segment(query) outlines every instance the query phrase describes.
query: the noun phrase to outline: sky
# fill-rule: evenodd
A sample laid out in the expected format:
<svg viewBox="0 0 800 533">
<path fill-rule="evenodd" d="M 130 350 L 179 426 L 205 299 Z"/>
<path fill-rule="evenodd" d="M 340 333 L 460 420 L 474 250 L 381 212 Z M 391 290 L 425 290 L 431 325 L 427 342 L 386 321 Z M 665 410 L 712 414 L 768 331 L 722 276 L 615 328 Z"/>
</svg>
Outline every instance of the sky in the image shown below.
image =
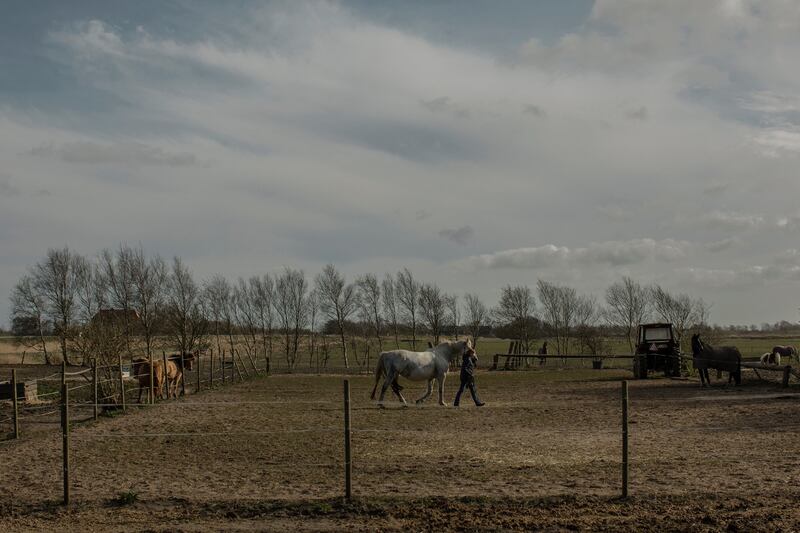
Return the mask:
<svg viewBox="0 0 800 533">
<path fill-rule="evenodd" d="M 10 295 L 15 282 L 52 247 L 68 247 L 89 257 L 123 242 L 166 257 L 181 256 L 201 280 L 219 272 L 231 278 L 280 271 L 285 265 L 304 269 L 310 278 L 331 262 L 349 277 L 409 268 L 420 278 L 455 293 L 475 292 L 494 305 L 503 286 L 547 280 L 602 297 L 607 286 L 625 275 L 712 302 L 711 322 L 746 324 L 800 319 L 800 166 L 800 4 L 792 0 L 651 1 L 615 0 L 545 2 L 458 0 L 276 2 L 180 0 L 9 1 L 0 20 L 0 295 Z M 8 322 L 8 305 L 0 307 L 0 323 Z"/>
</svg>

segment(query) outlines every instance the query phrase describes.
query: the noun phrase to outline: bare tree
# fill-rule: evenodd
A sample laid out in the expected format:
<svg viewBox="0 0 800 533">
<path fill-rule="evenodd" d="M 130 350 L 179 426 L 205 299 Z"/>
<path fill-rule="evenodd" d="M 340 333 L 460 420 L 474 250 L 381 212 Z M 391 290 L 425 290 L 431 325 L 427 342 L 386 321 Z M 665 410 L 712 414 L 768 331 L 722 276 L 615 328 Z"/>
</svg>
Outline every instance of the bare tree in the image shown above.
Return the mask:
<svg viewBox="0 0 800 533">
<path fill-rule="evenodd" d="M 345 323 L 357 307 L 357 292 L 352 284 L 346 286 L 344 276 L 338 272 L 332 264 L 327 264 L 315 280 L 315 285 L 319 295 L 321 309 L 330 319 L 335 321 L 340 337 L 345 367 L 349 369 L 349 364 L 345 334 Z"/>
<path fill-rule="evenodd" d="M 601 320 L 604 312 L 593 295 L 579 297 L 575 311 L 575 336 L 578 342 L 580 351 L 592 355 L 600 355 L 607 351 L 608 345 L 605 334 L 600 325 Z"/>
<path fill-rule="evenodd" d="M 132 334 L 132 328 L 130 312 L 133 307 L 133 302 L 135 289 L 132 270 L 135 254 L 133 249 L 123 244 L 114 252 L 108 249 L 102 251 L 99 258 L 100 270 L 104 278 L 104 284 L 108 291 L 107 302 L 114 308 L 123 311 L 119 315 L 123 324 L 125 340 L 125 348 L 130 358 L 132 354 L 131 342 Z"/>
<path fill-rule="evenodd" d="M 213 329 L 218 353 L 222 352 L 221 344 L 222 332 L 220 327 L 224 319 L 229 316 L 228 312 L 231 296 L 231 288 L 227 279 L 220 275 L 214 275 L 211 279 L 205 282 L 203 292 L 203 297 L 208 314 L 213 322 Z"/>
<path fill-rule="evenodd" d="M 281 275 L 275 281 L 275 298 L 274 305 L 279 324 L 282 330 L 286 362 L 289 369 L 293 369 L 296 363 L 299 346 L 300 336 L 308 321 L 308 301 L 306 295 L 308 287 L 304 272 L 300 270 L 295 270 L 287 267 Z"/>
<path fill-rule="evenodd" d="M 556 342 L 556 352 L 560 355 L 568 354 L 575 324 L 575 317 L 580 300 L 575 289 L 539 280 L 537 284 L 538 297 L 542 308 L 542 317 L 549 325 Z"/>
<path fill-rule="evenodd" d="M 29 320 L 34 327 L 35 335 L 20 337 L 22 343 L 30 347 L 37 347 L 42 353 L 46 364 L 52 364 L 52 360 L 47 348 L 45 333 L 47 326 L 46 310 L 46 299 L 36 287 L 35 280 L 32 275 L 26 274 L 15 284 L 11 297 L 11 315 L 12 321 L 22 321 Z"/>
<path fill-rule="evenodd" d="M 509 286 L 502 288 L 500 301 L 494 310 L 494 314 L 497 320 L 511 326 L 515 332 L 517 339 L 521 342 L 525 352 L 529 352 L 531 335 L 533 327 L 533 315 L 535 308 L 535 301 L 528 286 Z"/>
<path fill-rule="evenodd" d="M 382 330 L 383 322 L 381 314 L 381 286 L 378 281 L 377 277 L 373 274 L 367 274 L 357 279 L 357 284 L 359 291 L 359 299 L 364 310 L 364 318 L 366 318 L 374 333 L 378 346 L 378 352 L 383 351 L 382 340 Z"/>
<path fill-rule="evenodd" d="M 48 318 L 52 321 L 59 339 L 63 360 L 69 363 L 67 343 L 75 317 L 75 306 L 77 293 L 79 285 L 78 272 L 86 262 L 85 258 L 72 252 L 66 247 L 62 249 L 49 249 L 45 259 L 34 266 L 31 272 L 35 288 L 47 303 Z"/>
<path fill-rule="evenodd" d="M 650 292 L 652 304 L 655 312 L 664 322 L 672 323 L 679 345 L 682 349 L 682 341 L 685 336 L 686 331 L 696 322 L 696 316 L 697 310 L 694 300 L 688 295 L 684 293 L 675 295 L 670 294 L 667 290 L 656 284 L 650 287 Z"/>
<path fill-rule="evenodd" d="M 156 255 L 149 260 L 145 256 L 143 249 L 134 250 L 130 260 L 130 273 L 133 290 L 131 304 L 138 314 L 141 332 L 144 339 L 145 349 L 145 354 L 150 360 L 154 348 L 155 334 L 160 314 L 162 313 L 166 295 L 168 276 L 168 270 L 165 262 L 160 256 Z"/>
<path fill-rule="evenodd" d="M 453 335 L 453 339 L 457 341 L 459 334 L 459 328 L 461 325 L 461 309 L 457 295 L 445 295 L 445 303 L 447 310 L 448 319 L 452 328 Z"/>
<path fill-rule="evenodd" d="M 395 288 L 395 284 L 394 280 L 390 274 L 386 274 L 382 282 L 382 294 L 383 312 L 386 320 L 391 326 L 395 341 L 396 348 L 399 348 L 398 315 L 398 309 Z"/>
<path fill-rule="evenodd" d="M 482 328 L 489 322 L 489 311 L 484 304 L 476 294 L 467 293 L 465 297 L 464 316 L 465 325 L 468 329 L 469 334 L 472 340 L 473 346 L 477 346 L 477 342 Z"/>
<path fill-rule="evenodd" d="M 419 292 L 419 310 L 422 318 L 432 334 L 434 345 L 438 345 L 440 340 L 441 333 L 446 317 L 447 306 L 446 297 L 437 285 L 426 283 L 421 285 Z"/>
<path fill-rule="evenodd" d="M 272 340 L 273 334 L 274 316 L 272 303 L 274 296 L 274 283 L 273 278 L 269 275 L 264 275 L 260 277 L 253 277 L 250 279 L 251 291 L 258 324 L 261 334 L 261 344 L 265 358 L 272 358 L 273 344 Z"/>
<path fill-rule="evenodd" d="M 605 297 L 607 306 L 606 311 L 606 319 L 611 325 L 619 328 L 624 331 L 629 344 L 630 352 L 633 353 L 636 341 L 635 336 L 638 325 L 645 321 L 649 314 L 649 292 L 647 288 L 628 277 L 623 277 L 621 281 L 616 282 L 607 288 Z"/>
<path fill-rule="evenodd" d="M 315 356 L 317 356 L 317 366 L 319 369 L 319 362 L 318 355 L 316 352 L 317 323 L 319 314 L 319 296 L 316 289 L 310 291 L 307 298 L 307 302 L 309 321 L 309 369 L 313 366 Z"/>
<path fill-rule="evenodd" d="M 208 324 L 203 312 L 201 301 L 201 291 L 196 283 L 190 270 L 185 266 L 180 258 L 174 257 L 172 267 L 168 279 L 168 289 L 165 310 L 165 318 L 168 334 L 172 337 L 175 347 L 182 353 L 186 353 L 202 347 L 203 339 L 207 332 Z"/>
<path fill-rule="evenodd" d="M 416 349 L 417 308 L 420 290 L 420 283 L 415 281 L 411 272 L 407 267 L 397 273 L 395 288 L 395 297 L 403 313 L 406 320 L 410 321 L 412 338 L 412 349 Z"/>
</svg>

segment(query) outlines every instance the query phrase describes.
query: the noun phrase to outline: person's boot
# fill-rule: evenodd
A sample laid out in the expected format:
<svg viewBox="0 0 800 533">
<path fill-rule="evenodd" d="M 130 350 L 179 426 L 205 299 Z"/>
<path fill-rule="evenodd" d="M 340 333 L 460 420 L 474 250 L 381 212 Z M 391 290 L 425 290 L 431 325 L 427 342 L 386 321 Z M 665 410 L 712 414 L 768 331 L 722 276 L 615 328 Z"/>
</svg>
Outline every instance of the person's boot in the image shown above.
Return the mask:
<svg viewBox="0 0 800 533">
<path fill-rule="evenodd" d="M 486 402 L 476 402 L 476 407 L 481 407 L 487 404 L 484 403 Z"/>
</svg>

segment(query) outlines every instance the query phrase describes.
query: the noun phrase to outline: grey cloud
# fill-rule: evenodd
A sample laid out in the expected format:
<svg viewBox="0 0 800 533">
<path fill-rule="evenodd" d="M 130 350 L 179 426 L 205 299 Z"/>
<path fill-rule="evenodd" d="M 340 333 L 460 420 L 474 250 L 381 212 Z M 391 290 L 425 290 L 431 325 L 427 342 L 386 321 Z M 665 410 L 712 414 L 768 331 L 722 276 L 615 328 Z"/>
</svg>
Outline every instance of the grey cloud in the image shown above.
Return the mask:
<svg viewBox="0 0 800 533">
<path fill-rule="evenodd" d="M 421 221 L 426 219 L 430 217 L 432 213 L 428 210 L 424 209 L 418 209 L 415 213 L 415 220 L 417 221 Z"/>
<path fill-rule="evenodd" d="M 721 240 L 708 243 L 704 245 L 705 249 L 711 252 L 721 252 L 730 248 L 739 241 L 734 238 L 727 238 Z"/>
<path fill-rule="evenodd" d="M 468 225 L 453 229 L 444 229 L 438 232 L 440 236 L 457 244 L 462 245 L 468 244 L 474 237 L 474 230 L 471 226 Z"/>
<path fill-rule="evenodd" d="M 645 121 L 648 117 L 648 110 L 645 106 L 641 106 L 641 107 L 634 109 L 626 111 L 626 118 L 633 120 Z"/>
<path fill-rule="evenodd" d="M 601 206 L 596 208 L 597 213 L 608 219 L 616 221 L 627 221 L 632 219 L 634 215 L 632 208 L 624 208 L 617 205 L 609 205 L 605 206 Z"/>
<path fill-rule="evenodd" d="M 80 164 L 112 164 L 158 166 L 184 166 L 197 164 L 197 160 L 194 154 L 170 152 L 160 148 L 137 142 L 124 142 L 108 144 L 81 141 L 64 143 L 59 146 L 51 144 L 45 144 L 35 147 L 29 151 L 30 155 L 38 157 L 57 157 L 66 162 Z"/>
<path fill-rule="evenodd" d="M 11 197 L 20 195 L 20 190 L 16 186 L 11 183 L 9 179 L 2 176 L 0 176 L 0 196 Z"/>
<path fill-rule="evenodd" d="M 421 105 L 433 113 L 439 113 L 441 112 L 448 113 L 459 118 L 469 118 L 470 114 L 469 110 L 467 108 L 454 104 L 450 98 L 446 96 L 442 96 L 431 100 L 420 100 Z"/>
<path fill-rule="evenodd" d="M 667 239 L 658 241 L 648 238 L 625 241 L 609 241 L 592 244 L 586 247 L 572 248 L 550 244 L 538 247 L 511 249 L 467 258 L 467 262 L 476 268 L 502 268 L 533 269 L 560 266 L 589 266 L 603 265 L 615 267 L 642 263 L 649 260 L 672 261 L 684 258 L 689 243 Z"/>
<path fill-rule="evenodd" d="M 721 195 L 727 191 L 730 187 L 730 183 L 713 183 L 704 187 L 702 191 L 705 195 L 713 196 L 717 196 Z"/>
<path fill-rule="evenodd" d="M 547 116 L 547 114 L 545 110 L 539 106 L 530 104 L 528 104 L 523 107 L 523 113 L 532 115 L 539 118 L 543 118 Z"/>
</svg>

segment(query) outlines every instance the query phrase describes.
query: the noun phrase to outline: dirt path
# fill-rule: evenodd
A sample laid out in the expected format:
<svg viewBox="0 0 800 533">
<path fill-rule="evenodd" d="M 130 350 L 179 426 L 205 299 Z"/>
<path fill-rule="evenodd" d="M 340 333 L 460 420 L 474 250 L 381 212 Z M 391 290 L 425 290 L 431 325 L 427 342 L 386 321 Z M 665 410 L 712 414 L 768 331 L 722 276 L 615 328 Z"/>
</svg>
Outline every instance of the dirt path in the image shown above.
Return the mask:
<svg viewBox="0 0 800 533">
<path fill-rule="evenodd" d="M 281 376 L 261 379 L 73 429 L 73 507 L 67 511 L 57 505 L 61 495 L 61 443 L 59 434 L 39 435 L 0 447 L 4 467 L 0 474 L 0 527 L 16 529 L 50 527 L 87 530 L 257 530 L 422 529 L 426 530 L 564 528 L 619 529 L 660 526 L 664 529 L 723 529 L 731 525 L 747 530 L 798 529 L 800 517 L 796 504 L 800 459 L 795 452 L 799 433 L 798 398 L 773 387 L 750 383 L 740 389 L 714 388 L 703 391 L 692 381 L 649 380 L 631 383 L 631 501 L 617 501 L 620 484 L 620 398 L 618 378 L 624 373 L 481 373 L 477 381 L 488 406 L 479 409 L 466 403 L 457 409 L 434 406 L 379 410 L 367 399 L 372 385 L 368 378 L 352 377 L 355 505 L 340 502 L 343 485 L 342 379 L 334 376 Z M 452 380 L 446 386 L 448 396 L 454 393 Z"/>
</svg>

